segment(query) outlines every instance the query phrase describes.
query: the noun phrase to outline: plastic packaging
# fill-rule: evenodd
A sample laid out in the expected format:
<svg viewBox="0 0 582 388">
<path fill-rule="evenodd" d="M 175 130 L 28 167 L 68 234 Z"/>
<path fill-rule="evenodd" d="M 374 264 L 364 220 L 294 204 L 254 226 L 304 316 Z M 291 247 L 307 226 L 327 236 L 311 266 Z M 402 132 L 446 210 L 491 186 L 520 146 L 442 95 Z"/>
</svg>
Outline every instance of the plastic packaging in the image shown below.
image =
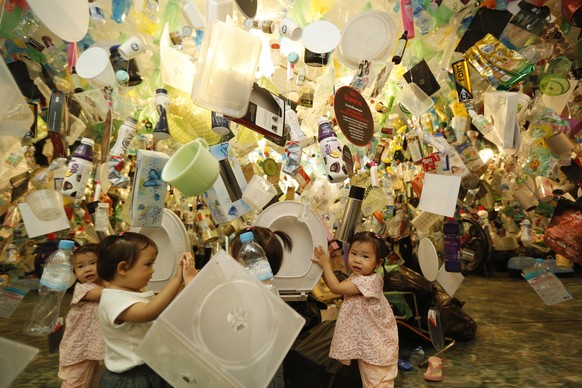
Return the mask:
<svg viewBox="0 0 582 388">
<path fill-rule="evenodd" d="M 239 262 L 255 276 L 255 277 L 269 288 L 273 289 L 273 274 L 265 253 L 262 247 L 254 241 L 252 231 L 248 231 L 240 235 L 240 239 L 243 245 L 240 250 L 238 257 Z"/>
<path fill-rule="evenodd" d="M 83 197 L 85 193 L 85 189 L 93 167 L 93 152 L 94 140 L 87 138 L 83 138 L 80 145 L 76 148 L 68 165 L 67 174 L 66 172 L 61 191 L 63 195 L 79 199 Z"/>
<path fill-rule="evenodd" d="M 342 147 L 332 126 L 328 119 L 323 116 L 318 122 L 318 140 L 325 167 L 328 180 L 332 183 L 342 183 L 347 177 L 347 171 L 342 156 Z"/>
<path fill-rule="evenodd" d="M 414 30 L 413 13 L 412 4 L 412 0 L 400 0 L 400 8 L 401 16 L 402 20 L 403 30 L 408 32 L 408 37 L 411 38 L 415 37 Z"/>
<path fill-rule="evenodd" d="M 40 298 L 33 310 L 28 324 L 24 328 L 24 333 L 31 335 L 40 336 L 50 334 L 56 326 L 59 317 L 60 305 L 63 297 L 67 289 L 71 286 L 74 281 L 73 270 L 73 262 L 72 264 L 74 242 L 70 240 L 61 240 L 58 245 L 58 249 L 50 255 L 45 264 L 43 272 L 39 285 L 39 290 Z"/>
<path fill-rule="evenodd" d="M 448 272 L 461 272 L 460 247 L 460 236 L 459 223 L 452 219 L 443 225 L 445 250 L 445 270 Z"/>
</svg>

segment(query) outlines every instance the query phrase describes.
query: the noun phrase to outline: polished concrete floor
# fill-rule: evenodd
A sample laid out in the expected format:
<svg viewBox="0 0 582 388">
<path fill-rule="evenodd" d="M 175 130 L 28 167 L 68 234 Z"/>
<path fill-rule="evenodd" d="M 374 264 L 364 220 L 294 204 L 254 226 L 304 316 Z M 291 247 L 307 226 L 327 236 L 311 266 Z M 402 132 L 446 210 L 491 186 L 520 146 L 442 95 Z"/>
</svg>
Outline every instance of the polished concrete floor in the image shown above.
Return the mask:
<svg viewBox="0 0 582 388">
<path fill-rule="evenodd" d="M 500 271 L 491 273 L 466 277 L 455 296 L 466 303 L 463 308 L 478 324 L 477 335 L 472 341 L 458 342 L 442 355 L 444 378 L 442 382 L 432 383 L 425 382 L 422 375 L 424 371 L 419 368 L 406 372 L 400 371 L 395 387 L 418 387 L 440 385 L 448 387 L 582 387 L 582 312 L 582 273 L 578 272 L 570 277 L 560 278 L 574 299 L 547 307 L 525 280 L 508 276 L 506 272 Z M 58 354 L 49 352 L 47 337 L 30 337 L 22 334 L 22 326 L 26 322 L 28 313 L 37 301 L 36 291 L 26 296 L 10 319 L 0 318 L 0 336 L 38 347 L 41 351 L 10 386 L 15 387 L 60 387 L 60 382 L 56 375 L 58 368 Z M 423 345 L 429 356 L 434 351 L 429 343 L 417 342 L 413 339 L 405 339 L 400 350 L 403 356 L 417 344 Z M 67 294 L 64 305 L 71 299 Z"/>
</svg>

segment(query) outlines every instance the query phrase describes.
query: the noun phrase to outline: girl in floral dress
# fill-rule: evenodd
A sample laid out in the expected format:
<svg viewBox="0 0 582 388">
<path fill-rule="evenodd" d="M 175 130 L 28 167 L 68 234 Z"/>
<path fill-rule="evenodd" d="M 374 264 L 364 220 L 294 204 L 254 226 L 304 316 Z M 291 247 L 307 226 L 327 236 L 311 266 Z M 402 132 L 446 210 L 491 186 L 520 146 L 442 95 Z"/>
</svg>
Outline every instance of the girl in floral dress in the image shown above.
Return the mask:
<svg viewBox="0 0 582 388">
<path fill-rule="evenodd" d="M 375 273 L 375 269 L 382 264 L 387 254 L 385 242 L 372 232 L 361 232 L 354 235 L 350 242 L 348 265 L 351 271 L 349 278 L 341 282 L 335 277 L 330 258 L 321 247 L 315 247 L 313 261 L 323 268 L 323 278 L 330 290 L 334 293 L 345 297 L 339 313 L 329 355 L 348 366 L 353 359 L 358 360 L 359 370 L 364 388 L 375 387 L 393 387 L 398 371 L 398 335 L 396 321 L 390 305 L 383 293 L 383 278 Z"/>
<path fill-rule="evenodd" d="M 71 307 L 67 315 L 64 335 L 59 350 L 59 378 L 63 380 L 61 388 L 82 388 L 97 387 L 103 367 L 104 347 L 103 338 L 97 314 L 100 299 L 103 288 L 102 280 L 97 273 L 96 265 L 97 261 L 97 244 L 89 244 L 80 248 L 74 252 L 74 271 L 78 281 L 75 287 L 71 303 Z"/>
</svg>

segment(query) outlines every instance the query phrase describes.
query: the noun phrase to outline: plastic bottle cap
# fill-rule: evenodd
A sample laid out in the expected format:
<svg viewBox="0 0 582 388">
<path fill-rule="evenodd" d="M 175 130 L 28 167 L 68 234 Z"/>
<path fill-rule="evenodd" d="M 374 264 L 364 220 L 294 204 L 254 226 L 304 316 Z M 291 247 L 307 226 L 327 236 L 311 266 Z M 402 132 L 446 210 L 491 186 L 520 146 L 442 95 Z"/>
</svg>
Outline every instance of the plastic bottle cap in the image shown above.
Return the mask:
<svg viewBox="0 0 582 388">
<path fill-rule="evenodd" d="M 248 231 L 244 233 L 243 233 L 239 236 L 240 240 L 244 243 L 253 241 L 254 239 L 254 237 L 252 231 Z"/>
<path fill-rule="evenodd" d="M 75 244 L 74 241 L 68 240 L 60 240 L 59 243 L 58 248 L 61 249 L 71 250 L 73 249 Z"/>
<path fill-rule="evenodd" d="M 290 52 L 287 57 L 288 61 L 292 64 L 296 64 L 298 62 L 299 58 L 298 54 L 295 52 Z"/>
<path fill-rule="evenodd" d="M 328 123 L 331 121 L 326 117 L 321 117 L 318 121 L 318 123 L 317 121 L 318 126 L 322 124 L 323 123 Z"/>
<path fill-rule="evenodd" d="M 95 143 L 93 139 L 87 138 L 82 138 L 81 142 L 82 144 L 91 145 L 89 146 L 93 147 Z"/>
<path fill-rule="evenodd" d="M 120 82 L 127 82 L 129 79 L 129 74 L 124 70 L 118 70 L 115 75 L 117 80 Z"/>
</svg>

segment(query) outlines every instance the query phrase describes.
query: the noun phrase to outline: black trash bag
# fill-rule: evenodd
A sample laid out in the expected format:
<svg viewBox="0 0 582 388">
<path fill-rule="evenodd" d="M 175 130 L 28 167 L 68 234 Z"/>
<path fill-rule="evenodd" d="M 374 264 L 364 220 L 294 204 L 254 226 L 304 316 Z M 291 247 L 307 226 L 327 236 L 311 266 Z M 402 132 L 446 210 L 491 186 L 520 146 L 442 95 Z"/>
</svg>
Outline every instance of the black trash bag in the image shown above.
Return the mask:
<svg viewBox="0 0 582 388">
<path fill-rule="evenodd" d="M 475 337 L 477 330 L 477 323 L 466 313 L 462 309 L 465 302 L 463 302 L 456 298 L 451 298 L 448 294 L 439 291 L 435 297 L 436 308 L 439 310 L 442 325 L 445 336 L 460 341 L 465 341 L 473 339 Z"/>
<path fill-rule="evenodd" d="M 384 291 L 399 291 L 412 292 L 415 297 L 419 315 L 421 318 L 421 323 L 425 329 L 427 328 L 425 316 L 426 317 L 429 309 L 433 304 L 433 298 L 435 294 L 435 289 L 434 285 L 420 274 L 402 265 L 399 270 L 388 273 L 385 270 L 384 281 Z"/>
<path fill-rule="evenodd" d="M 329 352 L 336 321 L 325 321 L 298 336 L 284 360 L 284 364 L 285 384 L 286 388 L 291 388 L 295 387 L 299 388 L 310 387 L 310 388 L 329 387 L 342 366 L 340 362 L 329 357 Z"/>
<path fill-rule="evenodd" d="M 286 303 L 303 317 L 306 321 L 303 328 L 302 327 L 302 332 L 307 331 L 321 323 L 321 309 L 327 309 L 327 305 L 324 303 L 317 300 L 313 297 L 310 294 L 305 301 L 291 301 Z"/>
</svg>

